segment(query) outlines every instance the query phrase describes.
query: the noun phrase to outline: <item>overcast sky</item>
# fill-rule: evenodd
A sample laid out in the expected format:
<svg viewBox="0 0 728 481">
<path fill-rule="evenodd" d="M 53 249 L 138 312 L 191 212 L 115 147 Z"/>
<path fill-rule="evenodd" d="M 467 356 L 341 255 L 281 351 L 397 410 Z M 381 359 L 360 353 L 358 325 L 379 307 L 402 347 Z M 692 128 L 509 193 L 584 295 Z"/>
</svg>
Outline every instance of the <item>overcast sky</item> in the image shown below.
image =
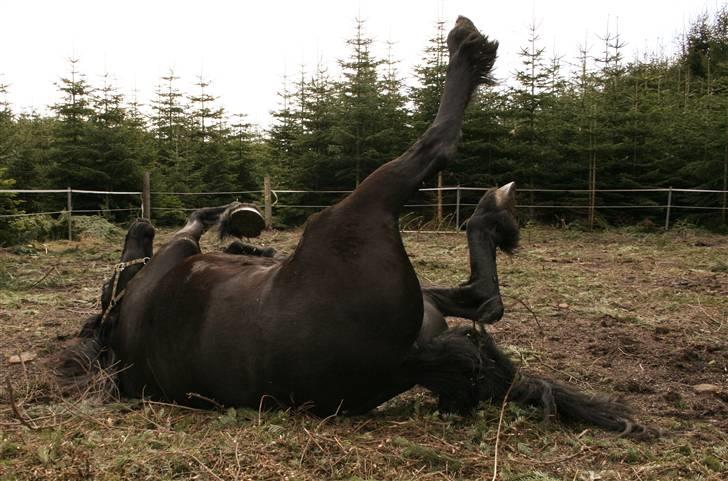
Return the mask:
<svg viewBox="0 0 728 481">
<path fill-rule="evenodd" d="M 228 113 L 247 113 L 249 120 L 266 126 L 270 121 L 269 112 L 277 106 L 276 92 L 280 90 L 284 73 L 295 77 L 304 63 L 311 71 L 319 61 L 329 65 L 331 74 L 337 75 L 336 60 L 347 56 L 346 39 L 353 35 L 356 16 L 365 20 L 366 34 L 375 39 L 374 54 L 385 56 L 387 40 L 394 42 L 393 55 L 401 61 L 400 71 L 407 76 L 420 59 L 428 38 L 433 36 L 438 17 L 442 17 L 450 28 L 458 14 L 469 16 L 480 30 L 501 42 L 495 77 L 506 83 L 518 65 L 517 51 L 527 43 L 529 25 L 535 20 L 549 56 L 555 51 L 571 61 L 586 40 L 594 56 L 603 48 L 598 36 L 619 29 L 628 59 L 651 51 L 675 52 L 676 39 L 700 12 L 715 12 L 727 0 L 501 0 L 262 0 L 248 1 L 126 0 L 122 1 L 84 0 L 0 0 L 0 82 L 9 84 L 9 99 L 16 110 L 43 110 L 60 98 L 54 83 L 69 72 L 68 58 L 80 58 L 79 69 L 92 84 L 99 85 L 103 72 L 110 72 L 121 92 L 130 95 L 136 88 L 140 102 L 149 103 L 160 77 L 172 69 L 181 79 L 178 86 L 187 93 L 200 74 L 212 81 L 211 93 L 218 96 Z"/>
</svg>

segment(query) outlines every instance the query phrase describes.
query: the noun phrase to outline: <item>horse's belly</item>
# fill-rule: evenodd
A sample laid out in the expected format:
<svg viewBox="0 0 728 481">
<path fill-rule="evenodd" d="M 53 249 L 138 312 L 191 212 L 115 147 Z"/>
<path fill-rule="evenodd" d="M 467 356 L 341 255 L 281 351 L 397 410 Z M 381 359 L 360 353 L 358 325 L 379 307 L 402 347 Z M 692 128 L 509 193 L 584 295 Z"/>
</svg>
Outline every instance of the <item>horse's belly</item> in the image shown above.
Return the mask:
<svg viewBox="0 0 728 481">
<path fill-rule="evenodd" d="M 415 339 L 422 319 L 422 300 L 417 279 L 405 269 L 396 268 L 394 275 L 384 273 L 376 283 L 369 276 L 330 273 L 318 280 L 307 274 L 304 278 L 280 277 L 273 271 L 267 274 L 259 269 L 239 272 L 234 275 L 203 275 L 205 270 L 198 265 L 197 269 L 175 270 L 156 286 L 147 286 L 152 294 L 139 299 L 142 305 L 130 310 L 137 318 L 129 321 L 138 331 L 130 334 L 135 341 L 126 347 L 122 360 L 133 367 L 122 377 L 135 395 L 146 393 L 184 403 L 195 402 L 188 393 L 195 393 L 228 405 L 257 405 L 262 395 L 273 396 L 282 403 L 302 403 L 313 401 L 324 409 L 375 390 L 380 377 L 399 363 Z"/>
</svg>

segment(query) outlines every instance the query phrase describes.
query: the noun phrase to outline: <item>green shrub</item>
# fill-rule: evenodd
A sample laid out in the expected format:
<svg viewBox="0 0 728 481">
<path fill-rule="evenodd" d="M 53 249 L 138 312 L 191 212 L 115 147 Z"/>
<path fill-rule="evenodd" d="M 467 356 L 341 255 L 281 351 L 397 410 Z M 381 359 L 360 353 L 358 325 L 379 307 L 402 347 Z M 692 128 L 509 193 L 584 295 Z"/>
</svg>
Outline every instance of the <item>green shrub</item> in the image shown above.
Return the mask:
<svg viewBox="0 0 728 481">
<path fill-rule="evenodd" d="M 50 215 L 35 215 L 29 216 L 13 218 L 2 232 L 2 238 L 0 238 L 0 244 L 5 245 L 13 245 L 38 241 L 45 241 L 53 238 L 57 223 Z"/>
<path fill-rule="evenodd" d="M 82 216 L 76 215 L 72 217 L 72 234 L 74 239 L 87 238 L 93 238 L 107 240 L 112 240 L 117 238 L 124 233 L 120 228 L 110 222 L 102 216 Z M 68 212 L 63 212 L 56 221 L 54 229 L 54 238 L 67 238 Z"/>
<path fill-rule="evenodd" d="M 0 226 L 0 245 L 7 246 L 67 238 L 68 215 L 64 212 L 56 219 L 49 215 L 37 215 L 14 218 Z M 72 216 L 72 231 L 74 239 L 87 238 L 94 238 L 108 240 L 114 240 L 123 234 L 124 231 L 101 216 Z"/>
</svg>

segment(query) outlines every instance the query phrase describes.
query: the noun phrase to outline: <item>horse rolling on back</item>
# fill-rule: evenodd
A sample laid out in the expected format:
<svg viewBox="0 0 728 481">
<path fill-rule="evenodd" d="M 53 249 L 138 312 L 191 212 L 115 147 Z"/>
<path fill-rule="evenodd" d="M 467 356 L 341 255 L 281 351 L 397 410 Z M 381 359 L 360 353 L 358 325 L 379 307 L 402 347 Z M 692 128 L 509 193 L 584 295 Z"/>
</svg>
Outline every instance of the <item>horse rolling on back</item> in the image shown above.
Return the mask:
<svg viewBox="0 0 728 481">
<path fill-rule="evenodd" d="M 455 314 L 482 323 L 497 321 L 503 313 L 495 265 L 495 247 L 486 234 L 488 224 L 475 215 L 468 227 L 472 277 L 459 288 L 422 288 L 402 244 L 398 226 L 399 211 L 423 181 L 445 167 L 452 158 L 461 129 L 465 107 L 477 85 L 489 82 L 488 74 L 495 59 L 497 44 L 482 36 L 468 19 L 460 17 L 448 37 L 450 60 L 439 111 L 432 125 L 405 153 L 376 170 L 343 201 L 310 218 L 293 255 L 282 260 L 266 256 L 200 253 L 199 237 L 223 216 L 228 207 L 204 209 L 197 212 L 125 287 L 125 295 L 116 313 L 96 327 L 98 343 L 119 361 L 118 385 L 122 395 L 145 396 L 206 407 L 205 397 L 225 405 L 259 406 L 263 398 L 275 406 L 308 404 L 318 414 L 365 412 L 419 383 L 439 396 L 441 409 L 466 413 L 472 411 L 482 399 L 501 400 L 512 384 L 511 400 L 540 405 L 565 417 L 589 422 L 611 429 L 630 431 L 635 425 L 622 405 L 592 398 L 544 380 L 521 376 L 484 331 L 475 329 L 448 329 L 443 317 Z M 497 206 L 497 193 L 483 198 Z"/>
</svg>

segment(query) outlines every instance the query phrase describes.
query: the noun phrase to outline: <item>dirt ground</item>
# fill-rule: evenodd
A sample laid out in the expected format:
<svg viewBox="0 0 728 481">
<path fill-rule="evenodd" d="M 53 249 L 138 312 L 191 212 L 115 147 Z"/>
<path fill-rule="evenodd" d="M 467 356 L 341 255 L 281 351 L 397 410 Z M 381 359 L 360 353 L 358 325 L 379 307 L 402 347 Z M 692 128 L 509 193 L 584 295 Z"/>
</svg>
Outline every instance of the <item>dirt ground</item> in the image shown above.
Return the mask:
<svg viewBox="0 0 728 481">
<path fill-rule="evenodd" d="M 484 404 L 471 418 L 439 414 L 435 400 L 423 389 L 405 393 L 367 416 L 318 418 L 302 411 L 268 412 L 246 409 L 203 411 L 148 401 L 123 399 L 102 403 L 91 392 L 62 397 L 42 361 L 78 330 L 83 319 L 97 311 L 100 286 L 121 251 L 122 232 L 106 240 L 86 238 L 78 242 L 61 241 L 0 251 L 0 480 L 21 479 L 164 479 L 347 480 L 492 479 L 513 480 L 726 480 L 728 468 L 728 237 L 687 229 L 648 234 L 619 230 L 591 233 L 528 226 L 522 230 L 522 246 L 514 257 L 499 255 L 499 271 L 506 302 L 505 319 L 490 328 L 497 342 L 526 370 L 594 392 L 618 395 L 633 407 L 638 419 L 664 431 L 659 439 L 640 442 L 584 426 L 540 422 L 539 412 Z M 405 243 L 421 278 L 434 284 L 454 285 L 467 276 L 467 249 L 464 234 L 405 234 Z M 300 232 L 266 232 L 260 242 L 290 252 Z M 217 248 L 209 240 L 204 249 Z"/>
</svg>

